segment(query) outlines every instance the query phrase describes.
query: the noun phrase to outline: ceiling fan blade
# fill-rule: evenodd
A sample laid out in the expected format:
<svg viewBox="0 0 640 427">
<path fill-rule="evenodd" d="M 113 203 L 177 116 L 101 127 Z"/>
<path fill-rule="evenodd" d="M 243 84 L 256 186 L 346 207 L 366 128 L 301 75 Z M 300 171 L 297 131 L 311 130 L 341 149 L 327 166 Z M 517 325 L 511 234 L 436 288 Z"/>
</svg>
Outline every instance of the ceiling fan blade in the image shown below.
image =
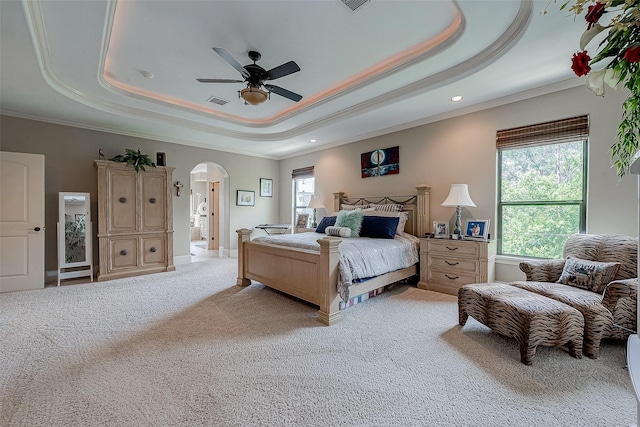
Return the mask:
<svg viewBox="0 0 640 427">
<path fill-rule="evenodd" d="M 266 72 L 266 80 L 273 80 L 296 72 L 300 71 L 300 67 L 293 61 L 290 61 L 286 63 L 272 69 Z"/>
<path fill-rule="evenodd" d="M 302 96 L 300 95 L 275 85 L 264 85 L 269 91 L 294 101 L 299 102 L 302 98 Z"/>
<path fill-rule="evenodd" d="M 220 48 L 213 47 L 213 50 L 217 53 L 227 62 L 237 70 L 239 71 L 244 78 L 248 78 L 250 75 L 248 71 L 234 58 L 225 50 Z"/>
<path fill-rule="evenodd" d="M 213 79 L 201 78 L 197 78 L 196 80 L 201 83 L 241 83 L 245 82 L 243 80 L 225 79 Z"/>
</svg>

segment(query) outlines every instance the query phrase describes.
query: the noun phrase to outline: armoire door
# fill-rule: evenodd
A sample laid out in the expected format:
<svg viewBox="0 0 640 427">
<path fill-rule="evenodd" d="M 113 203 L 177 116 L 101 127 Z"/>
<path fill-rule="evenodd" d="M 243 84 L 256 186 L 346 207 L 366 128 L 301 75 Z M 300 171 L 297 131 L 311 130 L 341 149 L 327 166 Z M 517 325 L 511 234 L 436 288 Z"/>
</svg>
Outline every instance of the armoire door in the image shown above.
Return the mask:
<svg viewBox="0 0 640 427">
<path fill-rule="evenodd" d="M 109 213 L 108 215 L 109 219 L 107 232 L 112 233 L 131 233 L 136 231 L 137 206 L 136 192 L 137 186 L 137 176 L 136 171 L 109 170 L 108 173 L 109 198 L 110 202 L 103 202 L 108 204 Z"/>
<path fill-rule="evenodd" d="M 167 226 L 166 194 L 167 190 L 166 185 L 166 175 L 158 173 L 148 172 L 140 176 L 141 182 L 141 206 L 142 210 L 141 221 L 141 231 L 162 230 L 166 230 Z"/>
</svg>

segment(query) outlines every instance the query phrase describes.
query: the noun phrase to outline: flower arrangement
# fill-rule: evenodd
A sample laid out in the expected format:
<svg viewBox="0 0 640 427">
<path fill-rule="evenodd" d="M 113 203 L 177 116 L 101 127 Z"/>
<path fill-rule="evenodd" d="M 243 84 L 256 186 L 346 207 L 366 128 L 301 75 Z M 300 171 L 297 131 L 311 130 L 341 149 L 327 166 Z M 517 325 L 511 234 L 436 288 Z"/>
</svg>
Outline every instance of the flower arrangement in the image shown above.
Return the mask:
<svg viewBox="0 0 640 427">
<path fill-rule="evenodd" d="M 568 0 L 561 6 L 561 10 L 567 8 L 576 15 L 580 15 L 586 10 L 585 20 L 588 25 L 580 40 L 580 50 L 573 55 L 571 68 L 577 76 L 587 76 L 587 87 L 598 96 L 605 96 L 605 84 L 613 89 L 622 84 L 630 92 L 623 105 L 623 116 L 618 128 L 617 139 L 611 148 L 612 161 L 617 170 L 617 175 L 621 177 L 628 173 L 630 165 L 639 148 L 640 130 L 640 0 Z M 607 37 L 598 45 L 594 56 L 589 55 L 587 46 L 597 35 L 608 29 Z M 593 72 L 591 65 L 604 64 L 603 68 Z M 601 25 L 601 19 L 606 16 L 611 18 L 606 25 Z"/>
</svg>

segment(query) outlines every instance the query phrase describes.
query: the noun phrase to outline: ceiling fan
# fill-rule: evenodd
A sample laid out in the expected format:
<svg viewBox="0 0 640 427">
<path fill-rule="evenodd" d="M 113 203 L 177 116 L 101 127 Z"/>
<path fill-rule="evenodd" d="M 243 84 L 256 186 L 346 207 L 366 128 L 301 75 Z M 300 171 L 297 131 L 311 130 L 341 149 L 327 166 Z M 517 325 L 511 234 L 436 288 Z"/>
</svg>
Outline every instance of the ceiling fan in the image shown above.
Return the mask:
<svg viewBox="0 0 640 427">
<path fill-rule="evenodd" d="M 256 105 L 260 104 L 268 99 L 271 92 L 297 102 L 301 100 L 302 96 L 281 87 L 264 83 L 265 81 L 277 79 L 296 72 L 300 71 L 299 67 L 294 61 L 290 61 L 267 71 L 255 62 L 261 59 L 261 54 L 256 51 L 249 51 L 248 56 L 254 63 L 243 66 L 224 49 L 213 47 L 213 50 L 220 55 L 223 59 L 240 72 L 244 80 L 226 79 L 216 79 L 198 78 L 197 81 L 203 83 L 240 83 L 245 82 L 247 87 L 239 91 L 239 96 L 251 105 Z M 263 90 L 263 86 L 267 91 Z"/>
</svg>

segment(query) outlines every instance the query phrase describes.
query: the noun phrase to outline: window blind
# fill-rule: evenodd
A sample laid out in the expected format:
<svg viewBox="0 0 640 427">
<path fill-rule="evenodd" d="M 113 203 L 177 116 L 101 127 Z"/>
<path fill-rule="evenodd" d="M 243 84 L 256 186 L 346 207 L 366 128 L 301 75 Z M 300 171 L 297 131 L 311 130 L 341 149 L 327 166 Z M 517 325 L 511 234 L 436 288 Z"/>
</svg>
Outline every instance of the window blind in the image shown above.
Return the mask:
<svg viewBox="0 0 640 427">
<path fill-rule="evenodd" d="M 550 144 L 586 140 L 589 134 L 589 126 L 588 115 L 576 117 L 532 125 L 497 131 L 496 140 L 496 146 L 498 150 L 503 150 L 536 146 Z"/>
<path fill-rule="evenodd" d="M 292 178 L 295 179 L 301 179 L 314 177 L 314 166 L 303 167 L 305 168 L 294 169 L 292 172 Z"/>
</svg>

